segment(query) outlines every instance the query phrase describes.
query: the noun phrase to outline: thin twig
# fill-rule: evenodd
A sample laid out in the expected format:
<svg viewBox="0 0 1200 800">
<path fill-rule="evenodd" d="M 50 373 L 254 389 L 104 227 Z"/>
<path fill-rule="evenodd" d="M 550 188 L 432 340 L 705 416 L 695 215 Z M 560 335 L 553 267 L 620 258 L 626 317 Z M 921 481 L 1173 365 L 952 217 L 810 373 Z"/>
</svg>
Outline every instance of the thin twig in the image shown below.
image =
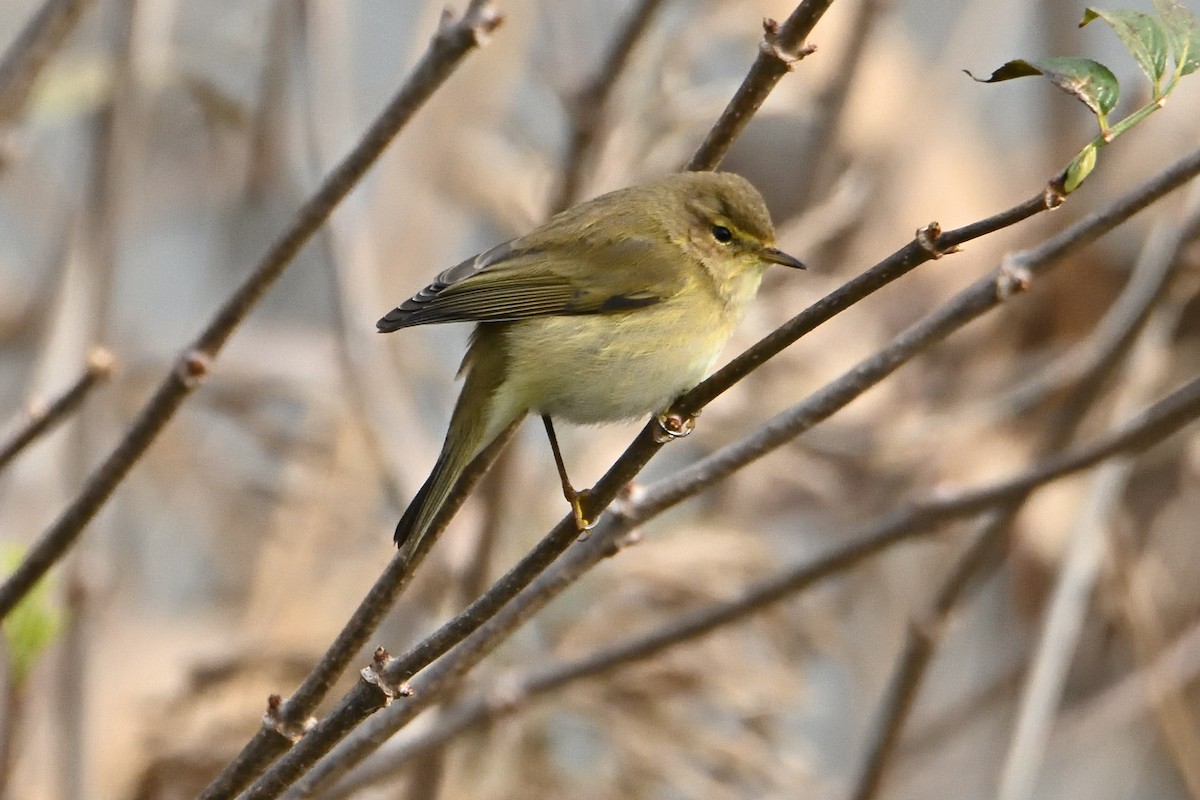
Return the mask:
<svg viewBox="0 0 1200 800">
<path fill-rule="evenodd" d="M 378 346 L 376 331 L 364 332 L 362 321 L 371 317 L 371 302 L 380 296 L 378 257 L 370 239 L 368 198 L 361 192 L 347 197 L 330 219 L 320 238 L 335 303 L 331 307 L 338 366 L 344 376 L 345 395 L 351 416 L 361 429 L 368 456 L 387 501 L 394 508 L 402 508 L 408 489 L 403 479 L 406 459 L 413 456 L 412 450 L 385 438 L 393 427 L 381 408 L 385 402 L 393 408 L 399 404 L 396 393 L 385 388 L 403 385 L 404 378 Z M 348 129 L 354 115 L 349 73 L 351 56 L 345 43 L 348 33 L 347 7 L 342 4 L 305 3 L 303 8 L 287 0 L 282 1 L 276 16 L 292 15 L 297 17 L 280 26 L 291 29 L 292 36 L 281 46 L 287 54 L 293 49 L 306 54 L 304 61 L 309 71 L 306 91 L 299 92 L 304 121 L 303 129 L 312 182 L 319 180 L 354 133 Z M 412 409 L 399 408 L 398 414 Z M 285 55 L 278 60 L 288 63 Z"/>
<path fill-rule="evenodd" d="M 721 162 L 735 140 L 764 102 L 777 83 L 793 68 L 794 64 L 813 52 L 815 48 L 803 44 L 820 19 L 832 4 L 833 0 L 803 0 L 782 25 L 771 19 L 764 19 L 764 35 L 759 47 L 759 54 L 736 93 L 685 168 L 689 171 L 702 171 L 715 169 Z"/>
<path fill-rule="evenodd" d="M 473 642 L 488 642 L 484 629 L 498 639 L 547 601 L 536 589 L 549 581 L 547 593 L 554 594 L 573 579 L 563 574 L 577 553 L 596 547 L 612 547 L 612 542 L 637 524 L 673 506 L 823 420 L 922 350 L 1000 303 L 1050 267 L 1062 255 L 1089 242 L 1200 172 L 1200 150 L 1180 161 L 1102 211 L 1085 218 L 1037 248 L 1012 256 L 1005 265 L 961 292 L 957 297 L 899 336 L 889 345 L 804 401 L 756 429 L 752 434 L 719 450 L 697 464 L 651 486 L 618 517 L 605 516 L 588 545 L 575 548 L 562 564 L 529 586 L 576 538 L 573 518 L 567 515 L 530 553 L 472 605 L 402 656 L 388 660 L 383 668 L 384 682 L 397 687 L 455 646 L 449 660 L 457 671 L 474 662 L 462 643 L 470 635 Z M 370 694 L 379 695 L 378 688 L 360 683 L 316 730 L 328 725 L 320 743 L 304 741 L 288 756 L 308 762 L 374 710 Z M 653 428 L 649 425 L 593 489 L 602 507 L 615 497 L 614 475 L 636 474 L 646 449 L 655 448 Z M 331 766 L 322 765 L 302 784 L 302 791 L 378 746 L 389 734 L 378 731 L 357 736 L 354 755 L 342 751 Z"/>
<path fill-rule="evenodd" d="M 1114 354 L 1127 347 L 1162 288 L 1162 284 L 1153 280 L 1131 280 L 1097 325 L 1092 335 L 1057 358 L 1037 374 L 992 403 L 996 410 L 996 415 L 1018 416 L 1029 412 L 1049 396 L 1069 386 L 1079 383 L 1099 365 L 1111 360 Z M 1185 242 L 1195 238 L 1200 230 L 1200 215 L 1192 213 L 1182 224 L 1179 234 Z"/>
<path fill-rule="evenodd" d="M 1062 562 L 1022 691 L 1012 738 L 1002 771 L 998 796 L 1012 800 L 1032 797 L 1071 665 L 1106 554 L 1106 535 L 1136 464 L 1130 455 L 1104 465 L 1091 477 L 1086 496 L 1070 532 Z M 1119 388 L 1110 415 L 1116 416 L 1144 402 L 1166 378 L 1167 366 L 1160 354 L 1168 350 L 1177 315 L 1168 313 L 1169 320 L 1151 326 L 1137 325 L 1138 355 L 1121 361 Z M 1152 233 L 1136 270 L 1152 278 L 1173 273 L 1179 257 L 1186 225 L 1160 223 Z M 1192 191 L 1191 224 L 1200 212 L 1200 190 Z M 1106 375 L 1087 381 L 1098 385 Z"/>
<path fill-rule="evenodd" d="M 735 358 L 677 401 L 674 408 L 683 415 L 693 415 L 737 382 L 823 323 L 924 263 L 958 251 L 960 246 L 970 241 L 1014 225 L 1039 213 L 1055 208 L 1060 201 L 1052 192 L 1044 191 L 1000 213 L 945 233 L 935 221 L 920 230 L 912 241 L 791 319 Z"/>
<path fill-rule="evenodd" d="M 0 470 L 4 469 L 23 449 L 53 428 L 79 407 L 89 392 L 97 385 L 111 375 L 114 361 L 112 355 L 105 349 L 97 347 L 89 353 L 84 370 L 71 386 L 44 408 L 31 403 L 24 423 L 14 428 L 0 443 Z"/>
<path fill-rule="evenodd" d="M 718 451 L 674 477 L 653 485 L 622 514 L 619 524 L 623 531 L 691 496 L 823 420 L 925 348 L 990 309 L 1021 288 L 1034 273 L 1046 269 L 1062 254 L 1085 244 L 1200 172 L 1199 150 L 1103 211 L 1076 224 L 1038 249 L 1013 258 L 1023 265 L 1019 274 L 1009 265 L 992 272 L 899 337 L 889 346 L 806 400 L 758 428 L 753 434 Z M 784 347 L 787 343 L 854 302 L 854 295 L 863 296 L 937 253 L 943 240 L 956 244 L 1026 218 L 1051 204 L 1041 195 L 1003 213 L 944 235 L 934 230 L 785 324 L 787 337 L 776 331 L 678 401 L 676 408 L 697 409 L 696 397 L 714 397 Z M 520 593 L 575 540 L 577 533 L 572 517 L 565 517 L 530 553 L 472 605 L 402 656 L 387 661 L 386 679 L 398 686 L 464 640 Z M 650 423 L 588 494 L 596 509 L 603 509 L 660 447 Z M 337 709 L 348 717 L 331 723 L 329 740 L 354 726 L 348 716 L 371 713 L 369 693 L 360 686 Z"/>
<path fill-rule="evenodd" d="M 1001 564 L 1010 525 L 1022 505 L 1015 502 L 981 516 L 970 538 L 972 543 L 946 575 L 929 608 L 911 624 L 869 734 L 863 765 L 851 794 L 854 800 L 869 800 L 877 794 L 934 653 L 951 615 L 969 586 L 978 584 Z M 1109 376 L 1116 370 L 1180 265 L 1178 257 L 1181 244 L 1195 235 L 1199 193 L 1193 185 L 1189 206 L 1193 207 L 1186 220 L 1172 230 L 1157 229 L 1152 233 L 1126 289 L 1107 316 L 1123 324 L 1100 324 L 1096 336 L 1103 339 L 1078 383 L 1054 415 L 1037 450 L 1040 459 L 1062 450 L 1069 443 Z"/>
<path fill-rule="evenodd" d="M 867 45 L 872 34 L 880 29 L 876 19 L 887 0 L 860 0 L 850 27 L 850 38 L 831 73 L 833 77 L 816 98 L 813 104 L 815 114 L 807 152 L 823 155 L 809 160 L 790 181 L 797 195 L 793 200 L 799 208 L 807 208 L 819 192 L 825 192 L 837 170 L 843 169 L 839 159 L 832 157 L 846 107 L 863 63 Z"/>
<path fill-rule="evenodd" d="M 274 243 L 245 282 L 230 297 L 162 381 L 110 455 L 91 474 L 79 495 L 34 545 L 21 565 L 0 587 L 0 618 L 4 618 L 37 581 L 69 550 L 89 522 L 186 399 L 212 369 L 212 362 L 235 329 L 325 220 L 338 203 L 356 184 L 391 140 L 469 52 L 479 46 L 485 36 L 499 24 L 501 17 L 486 3 L 478 3 L 482 11 L 467 14 L 461 21 L 446 20 L 414 73 L 353 150 L 327 178 L 314 196 L 301 208 L 292 224 Z"/>
<path fill-rule="evenodd" d="M 253 114 L 244 190 L 247 197 L 254 198 L 264 195 L 272 180 L 276 179 L 280 169 L 280 149 L 277 141 L 283 128 L 287 92 L 285 91 L 293 52 L 292 47 L 301 7 L 289 0 L 273 0 L 270 7 L 265 38 L 263 44 L 265 55 L 259 82 L 257 105 Z"/>
<path fill-rule="evenodd" d="M 934 257 L 929 243 L 914 243 L 907 246 L 813 305 L 766 337 L 677 401 L 676 407 L 694 414 L 738 381 L 803 335 L 919 264 Z M 526 557 L 483 596 L 461 614 L 397 660 L 405 680 L 449 650 L 519 590 L 525 586 L 577 538 L 573 517 L 567 516 Z M 650 422 L 613 466 L 587 494 L 588 514 L 593 519 L 640 470 L 661 446 L 656 437 L 656 423 Z M 1046 207 L 1040 196 L 1007 212 L 941 235 L 935 240 L 940 244 L 944 240 L 957 244 L 1018 222 Z"/>
<path fill-rule="evenodd" d="M 639 4 L 631 11 L 625 24 L 613 42 L 597 73 L 585 86 L 566 101 L 570 127 L 561 180 L 550 208 L 552 214 L 563 210 L 579 201 L 585 172 L 592 162 L 601 141 L 608 101 L 637 44 L 648 30 L 664 0 L 639 0 Z"/>
<path fill-rule="evenodd" d="M 1040 486 L 1119 455 L 1148 448 L 1200 417 L 1200 381 L 1198 377 L 1104 436 L 1032 467 L 1014 477 L 950 495 L 935 496 L 898 510 L 848 536 L 852 542 L 819 559 L 783 571 L 744 589 L 737 598 L 712 604 L 681 616 L 651 632 L 570 662 L 537 672 L 524 680 L 505 682 L 508 702 L 557 688 L 568 682 L 651 657 L 679 642 L 701 636 L 782 600 L 891 547 L 951 521 L 1024 498 Z M 512 630 L 606 555 L 612 544 L 612 534 L 622 528 L 620 522 L 598 531 L 554 566 L 553 574 L 547 574 L 444 659 L 436 663 L 412 682 L 412 696 L 370 721 L 352 741 L 332 752 L 326 762 L 307 776 L 301 796 L 321 787 L 315 778 L 330 779 L 341 774 L 369 749 L 360 746 L 368 738 L 376 747 L 437 698 L 438 693 L 494 648 L 497 630 Z M 491 703 L 475 699 L 478 706 L 471 714 L 495 713 Z M 466 724 L 457 708 L 448 712 L 449 725 Z M 532 606 L 521 601 L 536 598 Z M 329 716 L 340 713 L 342 705 Z"/>
<path fill-rule="evenodd" d="M 1153 668 L 1156 659 L 1166 650 L 1168 638 L 1151 592 L 1135 575 L 1137 560 L 1132 545 L 1110 524 L 1109 537 L 1110 577 L 1118 602 L 1121 626 L 1129 639 L 1145 684 L 1145 692 L 1167 749 L 1172 756 L 1177 770 L 1192 799 L 1200 799 L 1200 734 L 1185 691 L 1159 678 Z"/>
<path fill-rule="evenodd" d="M 349 663 L 358 653 L 384 616 L 410 582 L 415 571 L 468 495 L 506 446 L 520 424 L 520 419 L 505 429 L 467 468 L 428 528 L 415 551 L 400 549 L 373 585 L 320 661 L 306 677 L 293 695 L 285 700 L 273 698 L 261 728 L 239 754 L 205 790 L 200 796 L 201 800 L 231 797 L 243 788 L 298 739 L 303 745 L 313 734 L 305 732 L 314 724 L 310 716 Z"/>
<path fill-rule="evenodd" d="M 91 0 L 47 0 L 30 20 L 5 53 L 0 63 L 0 127 L 11 125 L 20 117 L 37 78 L 43 68 L 73 29 L 85 10 L 91 4 Z"/>
</svg>

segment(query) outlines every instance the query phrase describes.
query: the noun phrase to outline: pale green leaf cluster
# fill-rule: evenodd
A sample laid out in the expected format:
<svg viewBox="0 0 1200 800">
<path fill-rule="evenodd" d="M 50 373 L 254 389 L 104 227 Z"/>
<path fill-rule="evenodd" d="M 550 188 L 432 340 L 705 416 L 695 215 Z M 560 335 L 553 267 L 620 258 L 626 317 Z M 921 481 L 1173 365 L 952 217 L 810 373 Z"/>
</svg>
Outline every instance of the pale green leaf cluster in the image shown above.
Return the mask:
<svg viewBox="0 0 1200 800">
<path fill-rule="evenodd" d="M 1056 87 L 1084 103 L 1098 119 L 1099 134 L 1079 151 L 1058 179 L 1064 194 L 1069 194 L 1081 184 L 1096 166 L 1100 149 L 1162 106 L 1181 78 L 1200 68 L 1200 20 L 1177 0 L 1154 0 L 1155 14 L 1125 8 L 1111 11 L 1086 8 L 1080 27 L 1100 19 L 1113 30 L 1152 85 L 1152 100 L 1114 124 L 1108 118 L 1120 98 L 1120 85 L 1111 69 L 1094 60 L 1080 57 L 1055 57 L 1036 60 L 1017 59 L 1006 63 L 980 82 L 992 83 L 1032 76 L 1044 76 Z"/>
</svg>

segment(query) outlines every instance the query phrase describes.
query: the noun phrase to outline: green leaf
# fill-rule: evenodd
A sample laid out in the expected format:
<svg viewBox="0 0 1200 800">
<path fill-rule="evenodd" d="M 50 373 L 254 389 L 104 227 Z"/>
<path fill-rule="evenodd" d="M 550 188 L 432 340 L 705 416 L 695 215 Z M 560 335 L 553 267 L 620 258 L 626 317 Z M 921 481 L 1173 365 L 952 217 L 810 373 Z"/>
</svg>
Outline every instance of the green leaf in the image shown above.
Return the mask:
<svg viewBox="0 0 1200 800">
<path fill-rule="evenodd" d="M 59 616 L 49 602 L 46 584 L 43 580 L 14 607 L 2 625 L 11 679 L 16 687 L 23 687 L 38 656 L 56 637 L 59 627 Z M 0 555 L 5 574 L 11 572 L 19 562 L 22 554 L 17 548 L 8 545 Z"/>
<path fill-rule="evenodd" d="M 1098 148 L 1094 142 L 1086 145 L 1067 167 L 1063 187 L 1064 193 L 1069 194 L 1079 186 L 1095 168 L 1097 162 Z"/>
<path fill-rule="evenodd" d="M 1200 68 L 1200 23 L 1192 12 L 1176 0 L 1154 0 L 1154 5 L 1162 21 L 1169 44 L 1180 75 L 1186 75 Z"/>
<path fill-rule="evenodd" d="M 1200 69 L 1200 25 L 1195 17 L 1191 16 L 1190 38 L 1187 45 L 1186 54 L 1182 56 L 1180 75 L 1187 75 Z"/>
<path fill-rule="evenodd" d="M 1149 14 L 1139 11 L 1124 9 L 1109 11 L 1087 8 L 1078 26 L 1082 27 L 1097 19 L 1102 19 L 1117 35 L 1151 81 L 1157 87 L 1165 75 L 1168 50 L 1167 35 L 1160 20 Z"/>
<path fill-rule="evenodd" d="M 1055 86 L 1080 100 L 1100 118 L 1105 117 L 1115 106 L 1119 97 L 1119 86 L 1115 75 L 1104 65 L 1090 59 L 1075 57 L 1055 57 L 1032 61 L 1020 59 L 1008 62 L 993 72 L 988 79 L 980 79 L 967 72 L 974 80 L 991 83 L 1038 75 L 1048 78 Z"/>
</svg>

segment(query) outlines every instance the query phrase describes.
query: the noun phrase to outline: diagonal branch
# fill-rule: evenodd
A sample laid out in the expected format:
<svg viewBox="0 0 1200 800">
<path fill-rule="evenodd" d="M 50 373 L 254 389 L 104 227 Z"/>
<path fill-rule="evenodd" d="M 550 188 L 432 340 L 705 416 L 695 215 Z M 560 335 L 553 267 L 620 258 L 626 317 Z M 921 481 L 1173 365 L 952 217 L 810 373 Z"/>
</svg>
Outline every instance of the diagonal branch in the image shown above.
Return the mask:
<svg viewBox="0 0 1200 800">
<path fill-rule="evenodd" d="M 1200 417 L 1200 378 L 1196 378 L 1119 427 L 1092 442 L 1052 458 L 1010 478 L 953 494 L 930 497 L 898 510 L 851 535 L 852 542 L 816 560 L 792 567 L 743 589 L 738 597 L 689 612 L 649 633 L 603 649 L 587 657 L 538 671 L 526 678 L 509 684 L 509 698 L 550 691 L 570 682 L 651 657 L 680 642 L 699 637 L 789 597 L 890 548 L 951 521 L 1023 499 L 1038 487 L 1122 454 L 1145 450 Z M 357 761 L 352 757 L 369 751 L 359 747 L 367 737 L 376 746 L 417 715 L 495 645 L 485 640 L 498 629 L 510 630 L 604 557 L 613 542 L 609 531 L 599 532 L 556 566 L 555 574 L 533 586 L 528 594 L 543 593 L 535 609 L 522 608 L 519 601 L 508 606 L 450 655 L 413 680 L 412 696 L 370 722 L 356 739 L 330 755 L 337 768 L 319 772 L 323 778 L 335 777 Z M 448 711 L 449 725 L 457 728 L 497 712 L 492 703 L 478 697 Z M 321 785 L 309 780 L 304 786 L 309 792 Z M 430 746 L 446 738 L 439 731 Z M 395 752 L 389 761 L 400 761 Z"/>
<path fill-rule="evenodd" d="M 572 516 L 565 517 L 525 558 L 458 616 L 399 658 L 390 658 L 378 669 L 382 676 L 376 683 L 361 682 L 286 758 L 308 763 L 390 699 L 379 684 L 395 689 L 444 654 L 456 649 L 435 667 L 444 678 L 436 686 L 449 685 L 577 577 L 610 552 L 619 538 L 638 524 L 710 486 L 714 482 L 790 440 L 844 406 L 927 347 L 939 341 L 1027 286 L 1034 276 L 1050 269 L 1061 256 L 1086 244 L 1200 173 L 1200 151 L 1195 151 L 1100 212 L 1087 217 L 1036 248 L 1009 257 L 1004 264 L 896 338 L 894 342 L 796 406 L 673 477 L 650 486 L 619 515 L 606 515 L 588 542 L 575 548 L 547 574 L 541 574 L 578 537 Z M 358 761 L 412 717 L 406 709 L 436 694 L 427 683 L 419 701 L 408 701 L 371 722 L 349 747 L 321 764 L 304 783 L 305 790 Z M 613 476 L 634 475 L 657 446 L 650 424 L 592 491 L 605 506 L 626 481 Z M 982 231 L 978 225 L 961 230 Z"/>
<path fill-rule="evenodd" d="M 951 242 L 953 246 L 1013 224 L 1046 208 L 1041 195 L 985 220 L 946 233 L 934 232 L 932 237 L 923 236 L 813 305 L 759 342 L 679 400 L 675 406 L 693 414 L 801 336 L 918 265 L 935 257 L 937 250 L 930 240 Z M 485 595 L 425 640 L 398 659 L 397 671 L 404 681 L 449 650 L 530 582 L 576 539 L 577 531 L 571 517 L 567 517 Z M 595 518 L 640 471 L 662 445 L 656 438 L 656 423 L 650 422 L 613 466 L 588 493 L 588 518 Z"/>
<path fill-rule="evenodd" d="M 1002 564 L 1009 527 L 1022 504 L 1014 501 L 989 511 L 979 519 L 972 534 L 972 543 L 948 572 L 928 609 L 910 626 L 868 738 L 867 752 L 851 796 L 857 800 L 868 800 L 877 795 L 931 661 L 952 613 L 971 586 Z M 1168 228 L 1160 225 L 1151 235 L 1127 286 L 1095 333 L 1096 351 L 1086 362 L 1077 383 L 1054 415 L 1037 450 L 1043 458 L 1061 450 L 1072 440 L 1087 411 L 1101 395 L 1101 389 L 1121 363 L 1180 266 L 1179 249 L 1195 235 L 1200 219 L 1200 193 L 1193 183 L 1188 218 L 1182 224 Z"/>
<path fill-rule="evenodd" d="M 560 183 L 550 207 L 551 213 L 557 213 L 578 202 L 585 171 L 591 164 L 603 133 L 605 112 L 611 95 L 637 44 L 649 29 L 664 0 L 639 0 L 638 5 L 630 12 L 627 22 L 613 42 L 597 74 L 576 94 L 567 99 L 569 130 L 567 150 Z"/>
<path fill-rule="evenodd" d="M 446 20 L 405 86 L 400 90 L 350 154 L 329 175 L 315 195 L 301 208 L 292 224 L 268 250 L 250 276 L 239 286 L 172 368 L 110 454 L 88 478 L 80 494 L 38 540 L 17 570 L 0 587 L 0 618 L 4 618 L 37 581 L 70 549 L 86 526 L 192 392 L 208 374 L 217 355 L 239 324 L 331 213 L 336 204 L 349 193 L 388 144 L 460 62 L 502 19 L 486 2 L 480 11 L 457 22 Z"/>
<path fill-rule="evenodd" d="M 13 124 L 21 115 L 38 75 L 72 30 L 92 0 L 46 0 L 0 59 L 0 127 Z"/>
<path fill-rule="evenodd" d="M 89 353 L 84 371 L 68 389 L 44 407 L 31 407 L 23 424 L 15 428 L 0 444 L 0 470 L 7 466 L 23 449 L 61 422 L 78 407 L 93 388 L 110 376 L 113 366 L 113 357 L 107 350 L 97 347 Z"/>
<path fill-rule="evenodd" d="M 832 4 L 833 0 L 803 0 L 782 25 L 771 19 L 763 19 L 764 35 L 759 47 L 759 54 L 736 93 L 697 151 L 685 167 L 687 171 L 703 171 L 715 169 L 724 158 L 731 146 L 780 80 L 793 68 L 794 64 L 813 52 L 816 48 L 802 45 L 819 20 Z"/>
</svg>

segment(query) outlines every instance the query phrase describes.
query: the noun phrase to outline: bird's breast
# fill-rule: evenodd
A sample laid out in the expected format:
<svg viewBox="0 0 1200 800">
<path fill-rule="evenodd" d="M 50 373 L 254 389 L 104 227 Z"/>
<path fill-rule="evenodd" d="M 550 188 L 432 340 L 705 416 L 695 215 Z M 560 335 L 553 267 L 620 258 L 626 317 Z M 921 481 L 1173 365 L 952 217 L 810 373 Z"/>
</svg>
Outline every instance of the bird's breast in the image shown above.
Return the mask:
<svg viewBox="0 0 1200 800">
<path fill-rule="evenodd" d="M 708 320 L 692 319 L 668 302 L 622 314 L 534 318 L 505 324 L 504 336 L 510 372 L 503 391 L 514 393 L 509 398 L 533 411 L 581 424 L 589 424 L 637 418 L 664 409 L 672 400 L 704 379 L 732 331 L 733 321 L 718 313 Z"/>
</svg>

